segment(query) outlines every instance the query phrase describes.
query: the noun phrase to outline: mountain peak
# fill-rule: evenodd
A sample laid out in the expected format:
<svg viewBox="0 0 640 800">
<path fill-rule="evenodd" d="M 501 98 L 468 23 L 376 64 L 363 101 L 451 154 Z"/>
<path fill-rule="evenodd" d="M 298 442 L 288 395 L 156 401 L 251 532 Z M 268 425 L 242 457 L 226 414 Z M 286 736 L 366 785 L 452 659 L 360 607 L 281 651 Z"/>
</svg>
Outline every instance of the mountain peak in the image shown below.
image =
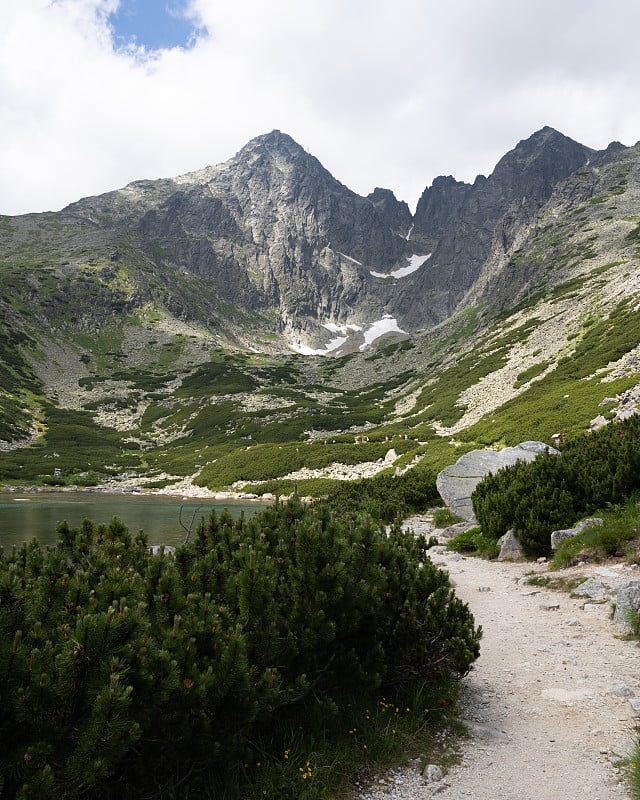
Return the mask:
<svg viewBox="0 0 640 800">
<path fill-rule="evenodd" d="M 305 156 L 310 157 L 303 147 L 296 142 L 291 136 L 277 129 L 275 129 L 268 133 L 262 134 L 252 139 L 237 153 L 236 158 L 242 158 L 257 153 L 262 153 L 274 156 L 296 157 Z"/>
<path fill-rule="evenodd" d="M 567 177 L 591 158 L 595 151 L 563 134 L 549 126 L 545 126 L 527 138 L 521 141 L 498 162 L 491 176 L 491 181 L 510 187 L 510 191 L 514 196 L 523 195 L 545 198 L 549 196 L 557 182 Z"/>
<path fill-rule="evenodd" d="M 583 154 L 586 158 L 595 151 L 578 142 L 555 129 L 549 126 L 544 127 L 522 140 L 498 162 L 497 168 L 502 163 L 518 157 L 528 158 L 544 151 L 554 151 L 556 155 L 560 153 L 571 153 L 572 155 Z"/>
</svg>

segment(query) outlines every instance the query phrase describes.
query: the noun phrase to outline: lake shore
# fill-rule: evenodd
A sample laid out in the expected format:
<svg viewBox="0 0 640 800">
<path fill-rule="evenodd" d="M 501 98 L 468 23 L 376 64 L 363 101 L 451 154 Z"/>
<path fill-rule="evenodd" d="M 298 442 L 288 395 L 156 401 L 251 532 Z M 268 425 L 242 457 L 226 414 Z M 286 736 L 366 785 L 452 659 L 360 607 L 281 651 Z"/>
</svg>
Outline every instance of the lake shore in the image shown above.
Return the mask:
<svg viewBox="0 0 640 800">
<path fill-rule="evenodd" d="M 258 494 L 231 491 L 211 490 L 204 487 L 200 487 L 186 483 L 177 485 L 158 488 L 148 488 L 141 484 L 123 483 L 105 484 L 93 486 L 76 486 L 0 485 L 0 493 L 15 494 L 78 493 L 122 495 L 139 495 L 147 497 L 162 496 L 178 498 L 212 500 L 218 502 L 231 501 L 252 502 L 268 504 L 288 499 L 284 496 L 279 498 L 272 494 Z"/>
</svg>

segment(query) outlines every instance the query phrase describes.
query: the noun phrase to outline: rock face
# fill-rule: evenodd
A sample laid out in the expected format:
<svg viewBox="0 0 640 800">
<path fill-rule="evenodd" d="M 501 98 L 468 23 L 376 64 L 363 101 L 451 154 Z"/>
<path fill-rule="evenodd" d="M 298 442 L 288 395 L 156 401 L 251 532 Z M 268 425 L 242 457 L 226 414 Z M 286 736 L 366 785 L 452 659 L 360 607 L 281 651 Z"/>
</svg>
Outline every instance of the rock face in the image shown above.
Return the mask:
<svg viewBox="0 0 640 800">
<path fill-rule="evenodd" d="M 472 185 L 461 183 L 449 176 L 437 178 L 421 197 L 416 208 L 413 236 L 433 253 L 428 274 L 420 275 L 419 289 L 425 294 L 437 293 L 440 299 L 443 316 L 451 313 L 480 276 L 484 264 L 488 260 L 494 246 L 507 251 L 521 226 L 526 224 L 550 197 L 557 185 L 586 163 L 593 156 L 593 151 L 550 128 L 546 127 L 520 143 L 500 160 L 489 177 L 479 176 Z"/>
<path fill-rule="evenodd" d="M 406 247 L 405 238 L 393 232 L 395 227 L 409 228 L 410 212 L 391 195 L 379 190 L 373 202 L 347 189 L 291 138 L 278 130 L 250 141 L 233 159 L 219 166 L 182 176 L 174 181 L 171 192 L 140 218 L 139 227 L 149 253 L 160 245 L 173 263 L 212 282 L 221 297 L 253 310 L 277 307 L 281 318 L 281 329 L 304 328 L 317 323 L 366 322 L 355 310 L 360 299 L 366 295 L 371 270 L 385 271 L 400 262 Z M 383 314 L 383 301 L 373 311 L 374 320 Z"/>
<path fill-rule="evenodd" d="M 387 189 L 377 188 L 366 197 L 373 205 L 383 221 L 384 225 L 390 230 L 408 240 L 411 236 L 413 224 L 413 217 L 406 202 L 397 200 L 394 193 Z"/>
<path fill-rule="evenodd" d="M 73 231 L 108 241 L 110 250 L 116 252 L 122 240 L 136 248 L 135 260 L 139 260 L 141 251 L 160 277 L 168 269 L 200 280 L 216 303 L 231 304 L 242 312 L 263 312 L 276 319 L 275 332 L 283 334 L 297 333 L 300 338 L 330 339 L 331 335 L 322 325 L 367 325 L 383 318 L 393 289 L 390 282 L 372 276 L 406 266 L 407 256 L 415 253 L 405 238 L 413 222 L 407 205 L 396 200 L 391 191 L 379 189 L 369 198 L 361 197 L 336 180 L 321 164 L 285 133 L 275 131 L 252 140 L 227 162 L 168 180 L 135 182 L 120 190 L 74 203 L 59 213 Z M 178 314 L 187 317 L 195 311 L 182 304 Z M 122 258 L 130 261 L 133 254 L 122 247 Z"/>
<path fill-rule="evenodd" d="M 453 513 L 470 522 L 476 522 L 471 502 L 471 494 L 481 480 L 490 473 L 494 473 L 503 467 L 514 464 L 518 461 L 532 462 L 539 454 L 547 451 L 558 454 L 557 450 L 541 442 L 527 441 L 500 451 L 486 450 L 475 450 L 465 454 L 453 465 L 447 467 L 438 474 L 436 482 L 438 491 L 444 502 Z"/>
<path fill-rule="evenodd" d="M 600 580 L 596 578 L 590 577 L 574 588 L 571 594 L 574 597 L 579 597 L 588 598 L 594 600 L 600 600 L 604 599 L 607 590 L 605 584 Z"/>
</svg>

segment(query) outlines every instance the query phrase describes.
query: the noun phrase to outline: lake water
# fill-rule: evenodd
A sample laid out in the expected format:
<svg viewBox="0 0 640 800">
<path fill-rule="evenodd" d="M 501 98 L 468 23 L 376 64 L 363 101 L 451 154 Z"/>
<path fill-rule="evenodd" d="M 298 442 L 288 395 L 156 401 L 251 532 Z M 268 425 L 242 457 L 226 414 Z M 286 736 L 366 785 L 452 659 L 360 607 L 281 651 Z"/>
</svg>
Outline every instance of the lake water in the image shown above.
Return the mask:
<svg viewBox="0 0 640 800">
<path fill-rule="evenodd" d="M 266 506 L 260 503 L 214 501 L 209 499 L 191 498 L 187 500 L 160 495 L 106 494 L 86 492 L 62 493 L 46 493 L 25 494 L 9 493 L 0 493 L 0 546 L 6 551 L 12 547 L 35 538 L 43 545 L 53 546 L 56 541 L 55 529 L 58 523 L 66 520 L 71 527 L 77 527 L 86 517 L 97 523 L 107 523 L 116 515 L 129 527 L 132 534 L 142 530 L 146 533 L 150 544 L 178 545 L 184 541 L 185 532 L 179 522 L 180 508 L 182 504 L 182 520 L 188 527 L 196 510 L 196 521 L 193 526 L 194 531 L 201 516 L 207 518 L 212 509 L 220 512 L 226 507 L 235 518 L 243 512 L 249 517 Z"/>
</svg>

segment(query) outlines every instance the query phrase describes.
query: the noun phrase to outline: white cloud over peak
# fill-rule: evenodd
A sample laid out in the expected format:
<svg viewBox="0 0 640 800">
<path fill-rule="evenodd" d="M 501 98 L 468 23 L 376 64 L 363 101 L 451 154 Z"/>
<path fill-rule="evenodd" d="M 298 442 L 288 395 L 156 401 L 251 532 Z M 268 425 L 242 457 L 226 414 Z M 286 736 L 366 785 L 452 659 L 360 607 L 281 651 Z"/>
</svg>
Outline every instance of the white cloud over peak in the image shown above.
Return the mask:
<svg viewBox="0 0 640 800">
<path fill-rule="evenodd" d="M 315 155 L 340 181 L 362 194 L 384 185 L 412 204 L 439 173 L 471 181 L 477 173 L 487 174 L 504 153 L 546 123 L 590 146 L 603 147 L 616 138 L 630 145 L 640 138 L 639 50 L 640 5 L 623 0 L 541 0 L 534 7 L 505 0 L 460 0 L 449 4 L 409 0 L 329 0 L 311 5 L 294 0 L 191 0 L 187 12 L 207 32 L 190 47 L 147 51 L 118 48 L 109 19 L 119 0 L 24 0 L 0 5 L 0 214 L 56 209 L 80 197 L 116 188 L 134 179 L 171 176 L 228 159 L 251 138 L 274 128 L 284 130 Z"/>
</svg>

